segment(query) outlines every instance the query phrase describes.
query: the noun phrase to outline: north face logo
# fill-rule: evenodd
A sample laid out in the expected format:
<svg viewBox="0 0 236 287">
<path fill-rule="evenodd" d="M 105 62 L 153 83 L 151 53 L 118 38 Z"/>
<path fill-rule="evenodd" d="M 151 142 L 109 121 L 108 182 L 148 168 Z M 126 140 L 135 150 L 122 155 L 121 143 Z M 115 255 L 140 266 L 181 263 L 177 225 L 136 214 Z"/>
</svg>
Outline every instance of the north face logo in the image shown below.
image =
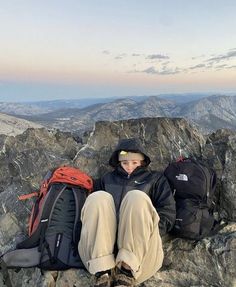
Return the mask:
<svg viewBox="0 0 236 287">
<path fill-rule="evenodd" d="M 176 179 L 182 181 L 188 181 L 188 176 L 185 174 L 178 174 L 180 175 L 176 175 Z"/>
</svg>

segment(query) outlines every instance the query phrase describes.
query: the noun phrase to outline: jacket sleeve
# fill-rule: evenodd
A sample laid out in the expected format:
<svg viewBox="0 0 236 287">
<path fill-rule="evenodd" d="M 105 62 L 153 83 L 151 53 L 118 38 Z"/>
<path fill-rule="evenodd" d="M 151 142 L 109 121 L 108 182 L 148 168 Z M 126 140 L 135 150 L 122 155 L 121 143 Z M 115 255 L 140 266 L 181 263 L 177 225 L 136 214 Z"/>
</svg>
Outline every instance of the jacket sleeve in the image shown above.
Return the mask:
<svg viewBox="0 0 236 287">
<path fill-rule="evenodd" d="M 160 234 L 163 235 L 171 230 L 174 224 L 176 217 L 176 207 L 174 198 L 171 189 L 167 180 L 165 176 L 161 175 L 154 185 L 151 198 L 154 206 L 156 208 L 157 212 L 160 217 L 159 227 L 160 231 Z"/>
<path fill-rule="evenodd" d="M 104 186 L 102 178 L 96 178 L 98 179 L 93 179 L 93 192 L 100 190 L 104 190 Z"/>
</svg>

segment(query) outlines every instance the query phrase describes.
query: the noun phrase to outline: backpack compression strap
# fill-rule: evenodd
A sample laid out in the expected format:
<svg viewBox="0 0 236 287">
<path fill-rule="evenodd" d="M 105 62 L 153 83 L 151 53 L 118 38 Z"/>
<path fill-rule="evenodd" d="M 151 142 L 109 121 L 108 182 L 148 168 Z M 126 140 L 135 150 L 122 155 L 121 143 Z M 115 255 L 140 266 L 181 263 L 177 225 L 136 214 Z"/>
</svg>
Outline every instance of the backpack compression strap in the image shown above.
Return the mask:
<svg viewBox="0 0 236 287">
<path fill-rule="evenodd" d="M 73 193 L 74 195 L 76 207 L 76 211 L 75 222 L 73 232 L 73 243 L 76 247 L 80 238 L 81 227 L 82 223 L 80 221 L 81 211 L 88 194 L 88 191 L 80 188 L 72 188 Z"/>
<path fill-rule="evenodd" d="M 22 201 L 25 200 L 29 199 L 33 197 L 38 197 L 39 196 L 39 192 L 33 192 L 33 193 L 21 195 L 17 198 Z"/>
</svg>

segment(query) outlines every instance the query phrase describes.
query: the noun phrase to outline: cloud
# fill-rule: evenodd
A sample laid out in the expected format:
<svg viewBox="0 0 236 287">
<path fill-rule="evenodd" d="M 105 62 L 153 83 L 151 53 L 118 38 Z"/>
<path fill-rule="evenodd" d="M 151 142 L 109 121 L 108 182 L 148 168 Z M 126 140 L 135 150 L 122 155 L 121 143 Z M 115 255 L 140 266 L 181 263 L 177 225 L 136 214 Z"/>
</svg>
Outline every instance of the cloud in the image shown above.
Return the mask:
<svg viewBox="0 0 236 287">
<path fill-rule="evenodd" d="M 200 68 L 204 68 L 207 66 L 204 64 L 200 64 L 196 65 L 188 68 L 191 70 Z"/>
<path fill-rule="evenodd" d="M 206 64 L 205 68 L 210 69 L 210 68 L 214 68 L 214 65 L 215 63 L 211 61 L 212 62 L 207 63 L 207 66 Z"/>
<path fill-rule="evenodd" d="M 120 60 L 127 56 L 124 52 L 123 54 L 120 54 L 118 55 L 113 59 Z"/>
<path fill-rule="evenodd" d="M 227 66 L 226 69 L 236 69 L 236 65 L 232 65 L 234 66 Z"/>
<path fill-rule="evenodd" d="M 233 61 L 236 57 L 236 48 L 234 48 L 229 50 L 226 53 L 217 55 L 215 54 L 207 56 L 209 57 L 209 58 L 203 61 L 203 62 L 189 67 L 188 70 L 193 70 L 202 68 L 203 69 L 208 70 L 206 69 L 211 69 L 217 71 L 225 69 L 229 69 L 229 67 L 227 63 L 224 63 L 225 59 L 227 61 L 231 60 Z M 194 60 L 198 58 L 198 57 L 193 58 L 192 56 L 192 60 Z M 234 68 L 234 66 L 232 65 L 230 66 Z"/>
<path fill-rule="evenodd" d="M 163 67 L 165 65 L 171 64 L 170 63 L 170 61 L 165 61 L 167 62 L 162 62 Z"/>
<path fill-rule="evenodd" d="M 133 57 L 137 57 L 141 56 L 141 54 L 135 53 L 132 54 Z"/>
<path fill-rule="evenodd" d="M 153 74 L 159 74 L 159 72 L 152 66 L 146 69 L 141 71 L 142 73 Z"/>
<path fill-rule="evenodd" d="M 228 53 L 216 56 L 211 58 L 206 61 L 208 62 L 218 62 L 224 60 L 228 60 L 232 58 L 236 57 L 236 50 L 232 50 L 228 52 Z"/>
<path fill-rule="evenodd" d="M 205 57 L 205 55 L 203 54 L 199 56 L 195 56 L 190 59 L 195 60 L 200 59 Z"/>
<path fill-rule="evenodd" d="M 117 56 L 113 59 L 118 60 L 120 60 L 124 58 L 120 56 Z"/>
<path fill-rule="evenodd" d="M 103 53 L 101 54 L 109 55 L 111 53 L 107 50 L 105 50 L 101 52 Z"/>
<path fill-rule="evenodd" d="M 158 54 L 153 54 L 149 55 L 145 58 L 148 59 L 155 60 L 156 59 L 160 60 L 165 59 L 169 59 L 169 57 L 164 55 Z"/>
<path fill-rule="evenodd" d="M 227 67 L 227 65 L 225 64 L 220 65 L 216 66 L 216 68 L 221 69 Z"/>
<path fill-rule="evenodd" d="M 164 67 L 160 70 L 158 70 L 154 67 L 152 66 L 144 70 L 138 72 L 143 73 L 157 75 L 171 75 L 176 74 L 181 72 L 180 69 L 176 67 L 175 69 L 171 69 L 166 67 Z"/>
<path fill-rule="evenodd" d="M 176 67 L 175 69 L 166 68 L 161 71 L 160 70 L 160 75 L 172 75 L 177 74 L 181 72 L 181 69 L 180 69 Z"/>
</svg>

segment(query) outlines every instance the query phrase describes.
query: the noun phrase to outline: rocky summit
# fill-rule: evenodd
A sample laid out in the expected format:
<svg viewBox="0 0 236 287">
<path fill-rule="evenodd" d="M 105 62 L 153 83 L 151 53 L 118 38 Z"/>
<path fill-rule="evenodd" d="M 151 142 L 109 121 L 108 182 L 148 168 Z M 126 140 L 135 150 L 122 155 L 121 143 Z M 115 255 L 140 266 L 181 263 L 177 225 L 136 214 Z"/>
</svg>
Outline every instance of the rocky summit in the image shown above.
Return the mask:
<svg viewBox="0 0 236 287">
<path fill-rule="evenodd" d="M 198 241 L 184 240 L 167 235 L 163 238 L 165 254 L 164 264 L 160 271 L 140 286 L 179 287 L 214 287 L 236 287 L 236 142 L 236 132 L 224 129 L 205 136 L 183 119 L 177 118 L 144 118 L 140 119 L 109 122 L 98 122 L 91 133 L 87 134 L 80 138 L 74 138 L 70 133 L 41 129 L 28 129 L 22 134 L 12 137 L 0 134 L 0 250 L 1 254 L 14 247 L 16 243 L 24 238 L 27 231 L 27 222 L 34 199 L 30 199 L 25 202 L 18 201 L 18 196 L 38 189 L 43 176 L 50 169 L 59 165 L 66 164 L 76 166 L 93 176 L 97 177 L 109 170 L 108 161 L 110 154 L 117 142 L 121 138 L 137 137 L 141 139 L 152 160 L 151 169 L 162 170 L 180 155 L 193 156 L 202 160 L 208 165 L 215 169 L 217 174 L 217 189 L 215 197 L 216 207 L 216 217 L 226 220 L 229 224 L 215 235 Z M 9 270 L 13 287 L 65 287 L 69 286 L 80 287 L 90 286 L 91 277 L 85 270 L 47 271 L 42 275 L 37 267 L 17 271 Z M 4 286 L 2 275 L 0 273 L 0 286 Z"/>
</svg>

